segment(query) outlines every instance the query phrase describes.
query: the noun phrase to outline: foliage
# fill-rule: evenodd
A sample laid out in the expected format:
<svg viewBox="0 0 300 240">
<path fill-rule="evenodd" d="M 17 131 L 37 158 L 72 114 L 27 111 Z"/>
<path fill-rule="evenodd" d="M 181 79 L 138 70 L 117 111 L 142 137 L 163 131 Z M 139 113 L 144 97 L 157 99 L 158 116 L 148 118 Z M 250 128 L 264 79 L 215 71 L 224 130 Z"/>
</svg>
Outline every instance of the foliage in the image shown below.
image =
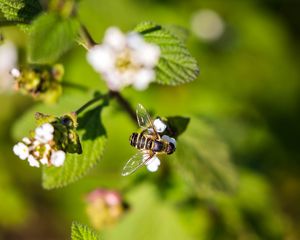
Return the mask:
<svg viewBox="0 0 300 240">
<path fill-rule="evenodd" d="M 42 8 L 38 1 L 32 0 L 1 0 L 0 3 L 0 8 L 6 19 L 11 21 L 15 21 L 21 23 L 28 23 L 36 16 L 42 11 Z"/>
<path fill-rule="evenodd" d="M 52 167 L 44 169 L 43 174 L 43 185 L 46 189 L 50 189 L 65 186 L 79 179 L 87 173 L 95 164 L 99 162 L 102 156 L 106 142 L 106 133 L 104 128 L 100 121 L 100 116 L 103 106 L 102 105 L 86 113 L 83 117 L 79 119 L 79 126 L 78 134 L 81 140 L 83 154 L 71 154 L 67 156 L 66 162 L 63 167 L 59 168 Z"/>
<path fill-rule="evenodd" d="M 142 3 L 132 0 L 121 1 L 111 0 L 101 7 L 98 0 L 74 1 L 53 0 L 49 1 L 0 0 L 0 7 L 3 14 L 0 26 L 18 26 L 1 29 L 1 39 L 16 42 L 19 52 L 19 66 L 30 67 L 30 63 L 48 64 L 51 68 L 58 61 L 65 67 L 65 76 L 60 82 L 63 95 L 52 105 L 33 102 L 31 98 L 1 92 L 0 97 L 2 103 L 0 117 L 0 190 L 2 205 L 0 209 L 0 239 L 33 239 L 48 236 L 52 239 L 67 239 L 70 235 L 67 230 L 74 219 L 86 224 L 72 223 L 72 239 L 131 239 L 299 239 L 299 181 L 298 140 L 299 104 L 298 57 L 294 54 L 299 47 L 288 27 L 292 27 L 286 21 L 293 17 L 283 11 L 274 16 L 281 3 L 256 4 L 250 1 L 224 4 L 205 0 L 200 2 L 195 0 L 188 4 L 177 1 L 146 1 Z M 139 32 L 147 42 L 159 45 L 162 54 L 155 71 L 157 78 L 146 91 L 138 92 L 129 87 L 113 94 L 86 61 L 87 48 L 101 42 L 105 31 L 110 25 L 117 25 L 125 31 Z M 79 127 L 75 130 L 84 151 L 67 152 L 64 166 L 58 168 L 43 166 L 41 182 L 39 169 L 31 168 L 12 154 L 12 146 L 36 128 L 33 117 L 37 111 L 57 118 L 77 111 Z M 161 164 L 157 173 L 149 173 L 145 167 L 128 177 L 120 177 L 124 164 L 138 151 L 129 145 L 128 138 L 133 132 L 139 132 L 132 107 L 141 102 L 153 116 L 158 115 L 168 125 L 165 134 L 177 139 L 175 154 L 160 156 Z M 124 208 L 124 215 L 108 229 L 102 229 L 100 235 L 89 227 L 85 197 L 95 188 L 111 189 L 119 194 Z M 224 30 L 218 39 L 208 42 L 200 37 L 194 24 L 203 8 L 210 8 L 221 18 Z M 31 31 L 23 33 L 18 30 L 20 22 L 25 22 Z M 149 21 L 139 23 L 132 31 L 132 26 L 146 19 L 152 19 L 163 25 Z M 207 31 L 215 30 L 215 25 L 210 25 Z M 202 69 L 198 82 L 199 68 L 197 61 Z M 2 76 L 0 72 L 0 87 L 2 92 Z M 29 90 L 33 95 L 40 89 Z M 76 41 L 83 45 L 74 47 Z M 31 74 L 34 84 L 37 79 Z"/>
<path fill-rule="evenodd" d="M 164 27 L 151 22 L 143 22 L 136 26 L 134 30 L 142 34 L 146 41 L 157 44 L 161 50 L 161 56 L 157 68 L 157 74 L 156 81 L 159 83 L 169 85 L 177 85 L 188 82 L 192 81 L 197 78 L 199 73 L 199 69 L 196 61 L 191 55 L 181 40 L 174 35 Z"/>
<path fill-rule="evenodd" d="M 81 223 L 73 222 L 72 226 L 72 230 L 71 239 L 74 240 L 97 240 L 101 239 L 99 235 L 95 232 L 85 225 L 79 224 Z"/>
<path fill-rule="evenodd" d="M 80 27 L 79 23 L 76 19 L 72 18 L 64 18 L 56 13 L 48 13 L 40 16 L 33 22 L 32 28 L 32 32 L 30 36 L 30 43 L 28 47 L 29 55 L 29 60 L 34 63 L 53 63 L 74 44 L 77 35 Z"/>
<path fill-rule="evenodd" d="M 215 191 L 223 191 L 232 193 L 236 190 L 238 181 L 237 174 L 230 160 L 230 154 L 227 145 L 221 140 L 213 126 L 201 119 L 194 117 L 191 122 L 186 134 L 180 137 L 176 154 L 177 160 L 177 167 L 184 176 L 184 178 L 192 187 L 200 197 L 209 196 Z"/>
</svg>

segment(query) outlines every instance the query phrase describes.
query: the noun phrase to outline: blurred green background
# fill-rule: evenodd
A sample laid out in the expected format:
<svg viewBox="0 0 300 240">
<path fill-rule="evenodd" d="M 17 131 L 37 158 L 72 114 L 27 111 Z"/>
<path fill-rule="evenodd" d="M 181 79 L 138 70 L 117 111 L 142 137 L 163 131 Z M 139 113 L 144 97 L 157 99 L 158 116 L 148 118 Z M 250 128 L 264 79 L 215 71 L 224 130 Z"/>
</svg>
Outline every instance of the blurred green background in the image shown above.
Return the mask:
<svg viewBox="0 0 300 240">
<path fill-rule="evenodd" d="M 193 56 L 197 58 L 201 72 L 199 78 L 192 83 L 176 87 L 169 87 L 153 84 L 143 93 L 127 88 L 122 93 L 132 104 L 142 103 L 149 111 L 161 116 L 181 115 L 191 117 L 191 123 L 185 135 L 199 141 L 191 141 L 179 151 L 180 138 L 178 142 L 178 155 L 166 158 L 159 172 L 151 174 L 144 169 L 127 178 L 120 176 L 121 168 L 135 151 L 127 144 L 129 136 L 137 127 L 115 103 L 103 110 L 102 117 L 109 138 L 104 157 L 99 164 L 81 180 L 61 189 L 48 191 L 41 188 L 41 170 L 32 168 L 12 154 L 12 147 L 21 137 L 26 135 L 30 128 L 22 128 L 24 121 L 34 128 L 34 119 L 32 113 L 39 109 L 56 113 L 68 112 L 76 109 L 92 96 L 93 90 L 106 91 L 106 87 L 86 61 L 86 51 L 77 45 L 59 60 L 65 65 L 65 81 L 85 86 L 90 90 L 84 92 L 66 87 L 58 105 L 48 107 L 40 106 L 29 98 L 9 92 L 2 92 L 0 96 L 1 107 L 0 114 L 0 239 L 70 239 L 70 223 L 74 220 L 90 225 L 86 212 L 85 194 L 96 188 L 106 188 L 119 190 L 130 207 L 116 224 L 101 231 L 104 239 L 286 239 L 300 239 L 300 174 L 299 129 L 300 113 L 299 105 L 300 81 L 299 54 L 300 21 L 297 10 L 300 4 L 293 0 L 284 1 L 274 0 L 255 1 L 159 0 L 113 0 L 109 1 L 81 0 L 78 8 L 80 19 L 90 31 L 95 40 L 100 42 L 107 26 L 118 26 L 124 31 L 128 31 L 141 21 L 152 20 L 160 24 L 179 25 L 188 29 L 187 45 Z M 19 47 L 19 56 L 25 59 L 27 35 L 16 27 L 1 28 L 1 33 Z M 189 143 L 200 150 L 201 157 L 194 159 L 188 157 Z M 232 190 L 227 190 L 223 185 L 230 185 Z"/>
</svg>

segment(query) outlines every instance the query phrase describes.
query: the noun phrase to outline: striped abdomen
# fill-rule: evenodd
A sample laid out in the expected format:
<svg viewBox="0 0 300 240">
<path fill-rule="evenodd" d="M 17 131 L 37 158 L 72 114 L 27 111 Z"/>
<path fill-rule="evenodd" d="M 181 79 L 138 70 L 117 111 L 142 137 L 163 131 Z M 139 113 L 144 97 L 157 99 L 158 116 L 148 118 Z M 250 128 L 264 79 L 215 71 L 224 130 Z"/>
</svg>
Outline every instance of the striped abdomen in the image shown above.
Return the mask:
<svg viewBox="0 0 300 240">
<path fill-rule="evenodd" d="M 147 137 L 140 133 L 133 133 L 130 137 L 130 144 L 134 147 L 138 149 L 150 150 L 152 149 L 153 141 L 151 138 L 147 138 Z"/>
<path fill-rule="evenodd" d="M 154 152 L 162 152 L 166 151 L 167 147 L 167 144 L 164 144 L 164 142 L 159 140 L 156 140 L 152 138 L 141 133 L 133 133 L 130 137 L 130 144 L 134 147 L 138 149 L 145 150 L 151 150 Z"/>
</svg>

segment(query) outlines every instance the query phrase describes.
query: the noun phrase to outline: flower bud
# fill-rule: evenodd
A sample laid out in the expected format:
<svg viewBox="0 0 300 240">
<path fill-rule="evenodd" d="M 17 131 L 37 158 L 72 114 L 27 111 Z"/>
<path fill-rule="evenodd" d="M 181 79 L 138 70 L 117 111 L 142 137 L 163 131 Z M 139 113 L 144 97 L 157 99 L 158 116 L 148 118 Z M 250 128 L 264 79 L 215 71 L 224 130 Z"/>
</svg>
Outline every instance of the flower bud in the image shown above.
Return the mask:
<svg viewBox="0 0 300 240">
<path fill-rule="evenodd" d="M 31 66 L 19 69 L 15 68 L 11 69 L 11 74 L 15 80 L 15 90 L 20 92 L 25 95 L 30 95 L 35 99 L 44 101 L 48 103 L 52 103 L 56 101 L 62 92 L 61 81 L 64 73 L 63 66 L 58 64 L 51 66 Z"/>
<path fill-rule="evenodd" d="M 126 209 L 125 205 L 119 192 L 111 190 L 101 189 L 96 189 L 87 195 L 86 200 L 87 204 L 86 211 L 89 218 L 93 227 L 99 230 L 113 225 L 120 219 Z"/>
</svg>

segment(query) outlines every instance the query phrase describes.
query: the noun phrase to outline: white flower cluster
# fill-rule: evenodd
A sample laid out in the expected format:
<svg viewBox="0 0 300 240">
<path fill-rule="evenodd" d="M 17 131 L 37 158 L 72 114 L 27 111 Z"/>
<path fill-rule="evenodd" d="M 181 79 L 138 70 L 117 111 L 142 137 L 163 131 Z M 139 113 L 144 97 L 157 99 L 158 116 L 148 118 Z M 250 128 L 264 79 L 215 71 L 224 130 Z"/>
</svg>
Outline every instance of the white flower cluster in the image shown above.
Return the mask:
<svg viewBox="0 0 300 240">
<path fill-rule="evenodd" d="M 159 46 L 145 42 L 142 36 L 137 33 L 130 33 L 126 35 L 122 33 L 117 27 L 110 27 L 105 34 L 103 44 L 92 47 L 87 54 L 87 60 L 97 72 L 101 73 L 109 88 L 114 91 L 120 91 L 124 86 L 133 85 L 138 90 L 143 90 L 147 88 L 150 82 L 155 79 L 155 73 L 154 68 L 157 64 L 160 56 L 160 50 Z"/>
<path fill-rule="evenodd" d="M 45 165 L 52 165 L 58 167 L 63 165 L 66 155 L 64 151 L 60 150 L 56 150 L 52 149 L 53 138 L 54 128 L 50 123 L 46 123 L 35 129 L 35 135 L 33 139 L 30 139 L 26 137 L 22 139 L 22 142 L 17 143 L 13 148 L 13 152 L 22 160 L 28 160 L 30 166 L 35 167 L 40 167 L 40 164 Z"/>
<path fill-rule="evenodd" d="M 160 165 L 160 160 L 156 155 L 151 158 L 151 159 L 147 161 L 146 165 L 148 170 L 151 172 L 156 172 L 158 169 Z M 153 124 L 157 132 L 160 133 L 164 132 L 167 126 L 165 123 L 158 118 L 154 120 Z M 166 141 L 170 143 L 173 143 L 176 148 L 176 140 L 166 135 L 163 135 L 161 138 Z M 149 155 L 148 154 L 144 154 L 144 161 L 146 161 L 149 157 Z"/>
</svg>

